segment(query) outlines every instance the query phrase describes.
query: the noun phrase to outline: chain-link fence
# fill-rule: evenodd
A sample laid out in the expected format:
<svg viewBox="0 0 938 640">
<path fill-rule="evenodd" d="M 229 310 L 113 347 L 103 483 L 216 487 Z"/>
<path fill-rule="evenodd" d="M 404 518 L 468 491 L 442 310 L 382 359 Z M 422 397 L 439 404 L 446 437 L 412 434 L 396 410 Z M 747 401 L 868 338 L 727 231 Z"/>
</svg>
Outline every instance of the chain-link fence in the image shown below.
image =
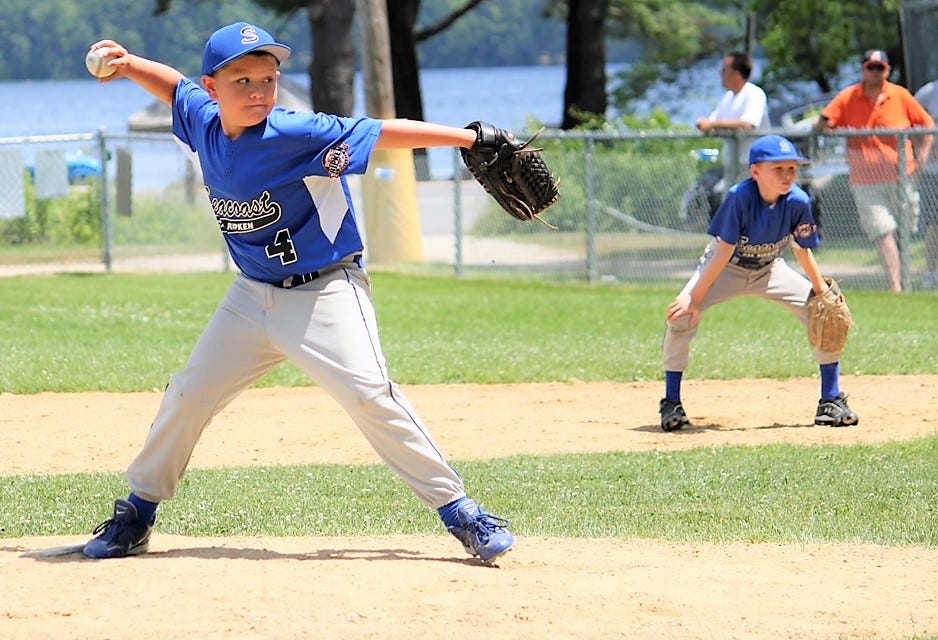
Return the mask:
<svg viewBox="0 0 938 640">
<path fill-rule="evenodd" d="M 2 230 L 3 254 L 38 260 L 67 252 L 93 240 L 99 232 L 101 222 L 99 194 L 96 190 L 97 178 L 101 171 L 99 138 L 92 133 L 34 138 L 10 138 L 0 140 L 0 226 Z M 66 198 L 71 211 L 66 224 L 58 216 L 61 205 L 54 204 Z M 55 251 L 44 252 L 36 247 L 40 244 Z"/>
<path fill-rule="evenodd" d="M 724 137 L 702 136 L 695 132 L 546 132 L 538 139 L 552 168 L 561 178 L 562 199 L 544 215 L 559 231 L 533 223 L 520 226 L 490 205 L 460 229 L 466 247 L 490 238 L 517 248 L 502 247 L 501 258 L 486 255 L 476 261 L 467 249 L 462 270 L 512 271 L 545 277 L 635 283 L 683 280 L 690 276 L 707 241 L 707 226 L 730 186 L 748 175 L 748 167 L 739 162 L 723 162 L 727 158 L 748 158 L 748 146 L 764 132 L 746 132 Z M 823 243 L 815 253 L 824 274 L 845 281 L 850 288 L 890 289 L 889 274 L 894 271 L 904 290 L 935 286 L 926 266 L 926 237 L 930 237 L 933 256 L 938 257 L 938 164 L 922 168 L 910 177 L 905 170 L 914 159 L 904 144 L 914 138 L 916 149 L 921 136 L 934 134 L 937 130 L 834 130 L 819 136 L 809 130 L 782 130 L 812 162 L 800 172 L 799 183 L 812 197 Z M 852 177 L 861 185 L 851 185 L 850 154 L 862 154 L 855 143 L 874 136 L 892 142 L 898 153 L 893 159 L 879 151 L 857 163 L 865 169 Z M 530 256 L 520 264 L 505 264 L 512 254 Z M 884 238 L 894 237 L 894 255 Z"/>
<path fill-rule="evenodd" d="M 58 271 L 81 271 L 218 270 L 227 268 L 227 256 L 208 202 L 187 158 L 167 134 L 106 135 L 103 131 L 86 134 L 0 138 L 0 274 Z"/>
<path fill-rule="evenodd" d="M 723 159 L 737 157 L 758 132 L 723 138 L 691 132 L 550 132 L 536 139 L 561 182 L 562 198 L 544 216 L 557 230 L 535 222 L 522 224 L 504 214 L 464 171 L 457 152 L 453 151 L 453 177 L 417 182 L 425 260 L 421 263 L 383 266 L 422 272 L 645 284 L 683 281 L 690 276 L 707 241 L 706 228 L 727 187 L 748 173 L 748 169 Z M 192 164 L 168 134 L 110 135 L 104 133 L 0 139 L 0 274 L 77 270 L 221 270 L 231 268 L 215 221 Z M 822 136 L 792 130 L 786 132 L 812 161 L 799 178 L 814 199 L 824 245 L 815 253 L 824 273 L 844 281 L 851 288 L 889 288 L 880 245 L 861 225 L 857 201 L 870 212 L 879 197 L 897 219 L 897 254 L 904 291 L 926 286 L 926 223 L 937 219 L 938 198 L 918 198 L 918 193 L 938 192 L 938 171 L 910 178 L 883 163 L 878 170 L 894 172 L 890 188 L 878 191 L 851 188 L 847 156 L 848 139 L 874 135 L 899 137 L 900 143 L 923 131 L 831 131 Z M 350 178 L 360 213 L 360 177 Z M 902 151 L 897 162 L 902 168 L 912 159 Z"/>
</svg>

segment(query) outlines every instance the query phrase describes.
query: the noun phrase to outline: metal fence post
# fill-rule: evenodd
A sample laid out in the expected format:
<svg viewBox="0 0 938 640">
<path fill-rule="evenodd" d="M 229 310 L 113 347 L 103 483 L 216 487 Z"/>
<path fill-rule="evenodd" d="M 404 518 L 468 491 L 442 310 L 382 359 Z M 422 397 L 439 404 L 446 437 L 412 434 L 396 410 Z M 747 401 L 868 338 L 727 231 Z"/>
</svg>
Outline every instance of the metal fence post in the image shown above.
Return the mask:
<svg viewBox="0 0 938 640">
<path fill-rule="evenodd" d="M 98 155 L 101 168 L 100 181 L 100 197 L 103 244 L 102 260 L 106 271 L 111 272 L 112 268 L 113 229 L 111 220 L 106 142 L 105 133 L 105 128 L 101 127 L 98 132 Z"/>
<path fill-rule="evenodd" d="M 740 133 L 735 131 L 729 136 L 724 139 L 724 151 L 726 155 L 724 159 L 724 165 L 726 172 L 724 180 L 726 185 L 727 190 L 739 181 L 740 171 L 739 148 L 740 150 Z"/>
<path fill-rule="evenodd" d="M 594 166 L 595 138 L 589 137 L 586 141 L 585 166 L 585 188 L 587 220 L 587 242 L 586 261 L 587 281 L 593 284 L 598 278 L 597 255 L 596 245 L 597 223 L 597 217 L 595 201 Z"/>
<path fill-rule="evenodd" d="M 908 291 L 910 286 L 909 270 L 910 254 L 910 244 L 914 214 L 912 207 L 911 195 L 913 187 L 911 180 L 907 173 L 908 159 L 906 151 L 906 145 L 908 141 L 908 133 L 903 131 L 898 134 L 898 182 L 897 186 L 899 206 L 898 217 L 897 247 L 899 255 L 900 267 L 900 283 L 903 291 Z"/>
<path fill-rule="evenodd" d="M 454 147 L 453 154 L 454 212 L 454 231 L 455 253 L 455 273 L 456 277 L 462 277 L 463 273 L 463 246 L 462 201 L 462 182 L 461 177 L 462 168 L 461 157 L 458 149 Z"/>
</svg>

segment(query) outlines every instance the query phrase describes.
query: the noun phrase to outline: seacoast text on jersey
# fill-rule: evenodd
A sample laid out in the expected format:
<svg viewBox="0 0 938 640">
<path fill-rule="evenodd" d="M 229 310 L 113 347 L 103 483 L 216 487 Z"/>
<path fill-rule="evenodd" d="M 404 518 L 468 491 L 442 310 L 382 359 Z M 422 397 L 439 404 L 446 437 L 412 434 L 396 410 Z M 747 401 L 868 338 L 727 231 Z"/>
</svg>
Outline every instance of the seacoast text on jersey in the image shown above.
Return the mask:
<svg viewBox="0 0 938 640">
<path fill-rule="evenodd" d="M 222 233 L 249 233 L 269 226 L 280 220 L 282 213 L 281 205 L 272 199 L 270 192 L 266 190 L 257 198 L 250 201 L 242 201 L 220 198 L 211 198 L 210 203 Z"/>
</svg>

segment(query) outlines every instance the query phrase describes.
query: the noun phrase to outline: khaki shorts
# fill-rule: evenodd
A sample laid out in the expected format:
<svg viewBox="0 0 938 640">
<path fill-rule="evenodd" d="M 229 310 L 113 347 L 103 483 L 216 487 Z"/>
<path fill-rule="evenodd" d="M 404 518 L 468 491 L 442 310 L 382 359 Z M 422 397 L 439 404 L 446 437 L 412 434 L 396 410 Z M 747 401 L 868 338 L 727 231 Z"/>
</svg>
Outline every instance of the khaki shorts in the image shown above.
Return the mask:
<svg viewBox="0 0 938 640">
<path fill-rule="evenodd" d="M 869 239 L 875 239 L 894 232 L 898 227 L 896 215 L 901 212 L 903 199 L 900 199 L 898 182 L 864 185 L 850 184 L 858 213 L 860 226 Z M 917 229 L 920 206 L 918 192 L 911 184 L 907 182 L 906 195 L 910 210 L 908 215 L 909 229 L 913 230 Z"/>
</svg>

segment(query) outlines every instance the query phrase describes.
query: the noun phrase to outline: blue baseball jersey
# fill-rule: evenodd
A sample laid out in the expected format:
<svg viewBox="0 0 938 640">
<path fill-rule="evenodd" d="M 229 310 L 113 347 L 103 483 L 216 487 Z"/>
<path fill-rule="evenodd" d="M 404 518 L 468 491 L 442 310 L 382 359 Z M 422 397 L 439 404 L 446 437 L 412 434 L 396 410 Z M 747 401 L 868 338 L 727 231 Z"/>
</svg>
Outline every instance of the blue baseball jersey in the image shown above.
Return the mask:
<svg viewBox="0 0 938 640">
<path fill-rule="evenodd" d="M 200 166 L 210 203 L 235 265 L 246 277 L 263 282 L 279 282 L 291 276 L 319 271 L 344 257 L 364 250 L 345 175 L 364 173 L 383 124 L 374 118 L 348 118 L 313 112 L 304 114 L 276 107 L 264 121 L 231 140 L 222 129 L 217 103 L 198 85 L 185 78 L 176 87 L 173 109 L 173 136 Z"/>
<path fill-rule="evenodd" d="M 782 196 L 774 203 L 766 203 L 760 196 L 757 183 L 751 177 L 732 187 L 710 223 L 707 233 L 735 246 L 731 262 L 740 266 L 753 269 L 768 265 L 781 255 L 792 239 L 801 247 L 812 249 L 820 246 L 820 238 L 808 194 L 795 184 L 789 193 Z"/>
</svg>

